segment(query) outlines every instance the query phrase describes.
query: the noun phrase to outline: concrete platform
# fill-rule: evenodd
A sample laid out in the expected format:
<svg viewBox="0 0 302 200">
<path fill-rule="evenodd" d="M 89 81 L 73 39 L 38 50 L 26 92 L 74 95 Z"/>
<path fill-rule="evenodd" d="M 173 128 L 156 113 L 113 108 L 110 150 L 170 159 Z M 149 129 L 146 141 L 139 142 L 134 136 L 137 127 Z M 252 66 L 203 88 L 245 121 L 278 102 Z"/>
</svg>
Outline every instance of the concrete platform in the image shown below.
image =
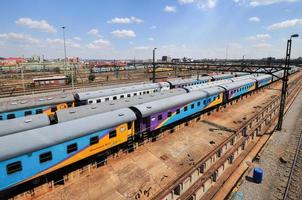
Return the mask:
<svg viewBox="0 0 302 200">
<path fill-rule="evenodd" d="M 200 121 L 191 126 L 182 128 L 171 134 L 166 134 L 155 142 L 146 144 L 136 149 L 133 153 L 109 160 L 108 164 L 93 171 L 93 174 L 86 176 L 80 178 L 37 199 L 93 199 L 112 200 L 149 199 L 154 196 L 176 180 L 195 163 L 201 159 L 214 149 L 233 133 L 227 130 L 236 130 L 259 109 L 264 105 L 269 103 L 269 99 L 278 94 L 278 90 L 265 89 L 265 90 L 242 100 L 217 112 L 213 112 L 210 116 L 206 116 Z M 209 144 L 212 140 L 216 144 Z"/>
</svg>

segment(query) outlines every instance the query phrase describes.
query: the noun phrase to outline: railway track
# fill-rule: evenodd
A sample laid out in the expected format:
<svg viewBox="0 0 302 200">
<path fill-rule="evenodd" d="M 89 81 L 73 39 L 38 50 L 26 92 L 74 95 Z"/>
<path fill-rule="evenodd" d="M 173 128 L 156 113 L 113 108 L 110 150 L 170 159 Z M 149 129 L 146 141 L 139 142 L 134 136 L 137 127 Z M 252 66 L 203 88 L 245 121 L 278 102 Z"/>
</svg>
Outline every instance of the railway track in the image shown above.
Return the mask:
<svg viewBox="0 0 302 200">
<path fill-rule="evenodd" d="M 294 153 L 294 158 L 291 165 L 287 184 L 285 188 L 284 194 L 282 199 L 284 200 L 288 200 L 288 199 L 292 200 L 296 200 L 301 199 L 302 191 L 302 183 L 301 185 L 302 177 L 302 130 L 298 133 L 300 134 L 295 134 L 295 138 L 297 143 L 296 150 Z"/>
</svg>

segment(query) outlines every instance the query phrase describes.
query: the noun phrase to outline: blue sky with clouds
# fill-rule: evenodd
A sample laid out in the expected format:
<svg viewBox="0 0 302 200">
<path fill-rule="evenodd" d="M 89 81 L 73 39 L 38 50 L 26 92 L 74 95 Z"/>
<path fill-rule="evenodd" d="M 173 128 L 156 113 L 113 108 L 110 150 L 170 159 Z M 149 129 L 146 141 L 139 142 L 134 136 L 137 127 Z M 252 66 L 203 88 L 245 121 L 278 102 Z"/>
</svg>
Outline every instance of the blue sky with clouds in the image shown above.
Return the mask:
<svg viewBox="0 0 302 200">
<path fill-rule="evenodd" d="M 7 1 L 1 0 L 0 25 L 0 56 L 19 56 L 44 55 L 48 58 L 63 57 L 63 43 L 61 26 L 66 26 L 67 56 L 78 56 L 82 58 L 103 58 L 107 59 L 144 58 L 152 58 L 152 47 L 158 47 L 157 56 L 168 55 L 174 57 L 213 58 L 226 58 L 226 49 L 228 49 L 228 58 L 241 58 L 243 54 L 248 58 L 258 58 L 270 56 L 283 57 L 285 52 L 286 40 L 291 33 L 299 33 L 301 38 L 295 40 L 293 47 L 293 57 L 302 56 L 302 0 L 151 0 L 99 0 L 79 1 L 65 0 L 39 1 L 33 0 L 21 1 L 13 0 Z"/>
</svg>

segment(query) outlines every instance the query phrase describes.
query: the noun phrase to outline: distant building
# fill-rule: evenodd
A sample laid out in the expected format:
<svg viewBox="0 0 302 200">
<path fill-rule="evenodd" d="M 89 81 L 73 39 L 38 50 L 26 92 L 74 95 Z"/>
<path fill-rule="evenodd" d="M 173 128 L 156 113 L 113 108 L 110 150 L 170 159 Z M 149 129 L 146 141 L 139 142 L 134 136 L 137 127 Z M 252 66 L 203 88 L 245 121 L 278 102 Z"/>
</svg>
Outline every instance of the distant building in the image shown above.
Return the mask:
<svg viewBox="0 0 302 200">
<path fill-rule="evenodd" d="M 171 62 L 171 57 L 167 56 L 162 56 L 162 61 L 165 62 Z"/>
</svg>

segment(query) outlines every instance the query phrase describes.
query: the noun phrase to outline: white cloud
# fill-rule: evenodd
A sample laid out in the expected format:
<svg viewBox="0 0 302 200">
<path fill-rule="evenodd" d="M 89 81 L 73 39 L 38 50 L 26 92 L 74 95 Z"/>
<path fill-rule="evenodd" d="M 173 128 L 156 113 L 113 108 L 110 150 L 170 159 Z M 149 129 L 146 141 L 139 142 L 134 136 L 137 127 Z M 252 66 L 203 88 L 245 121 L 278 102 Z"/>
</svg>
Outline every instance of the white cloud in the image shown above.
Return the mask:
<svg viewBox="0 0 302 200">
<path fill-rule="evenodd" d="M 30 36 L 31 35 L 26 35 L 18 33 L 11 32 L 9 33 L 0 34 L 0 40 L 6 41 L 10 41 L 22 43 L 28 43 L 35 44 L 39 43 L 39 40 Z"/>
<path fill-rule="evenodd" d="M 150 41 L 154 41 L 154 38 L 153 37 L 149 37 L 148 40 Z"/>
<path fill-rule="evenodd" d="M 268 30 L 272 30 L 283 29 L 296 26 L 298 25 L 302 25 L 302 19 L 290 19 L 292 20 L 288 20 L 273 24 L 267 27 Z"/>
<path fill-rule="evenodd" d="M 270 5 L 278 3 L 291 3 L 300 1 L 302 0 L 250 0 L 250 1 L 249 5 L 254 7 L 259 6 L 263 6 Z"/>
<path fill-rule="evenodd" d="M 176 11 L 176 7 L 172 6 L 167 6 L 169 5 L 165 6 L 164 11 L 170 13 L 175 13 Z"/>
<path fill-rule="evenodd" d="M 268 34 L 258 34 L 254 36 L 251 36 L 247 39 L 253 40 L 257 40 L 264 41 L 271 38 L 272 37 Z"/>
<path fill-rule="evenodd" d="M 124 30 L 116 30 L 111 32 L 112 35 L 116 37 L 122 38 L 131 37 L 136 37 L 136 36 L 135 32 L 131 30 L 127 30 L 123 29 Z"/>
<path fill-rule="evenodd" d="M 147 46 L 137 46 L 133 48 L 136 50 L 149 50 L 153 47 Z"/>
<path fill-rule="evenodd" d="M 143 20 L 132 16 L 130 18 L 126 17 L 127 18 L 120 18 L 116 17 L 108 21 L 107 22 L 107 23 L 112 24 L 128 24 L 135 23 L 139 24 L 143 22 Z"/>
<path fill-rule="evenodd" d="M 250 17 L 248 20 L 252 22 L 260 22 L 260 18 L 255 16 L 256 17 Z"/>
<path fill-rule="evenodd" d="M 263 49 L 267 49 L 271 47 L 272 47 L 272 45 L 267 43 L 261 43 L 253 45 L 254 48 Z"/>
<path fill-rule="evenodd" d="M 158 27 L 154 25 L 153 25 L 149 28 L 152 29 L 156 29 Z"/>
<path fill-rule="evenodd" d="M 101 37 L 100 33 L 99 35 L 99 30 L 95 28 L 92 28 L 91 30 L 87 32 L 87 34 L 93 36 L 97 37 Z"/>
<path fill-rule="evenodd" d="M 201 8 L 203 10 L 207 10 L 215 8 L 218 2 L 217 0 L 199 0 L 197 4 L 199 8 Z"/>
<path fill-rule="evenodd" d="M 73 37 L 74 40 L 81 41 L 81 38 L 79 37 Z"/>
<path fill-rule="evenodd" d="M 63 39 L 55 38 L 53 39 L 47 38 L 46 41 L 47 44 L 52 46 L 53 47 L 63 47 L 64 41 Z M 80 46 L 81 45 L 77 43 L 70 39 L 69 39 L 65 41 L 66 46 L 68 47 L 79 48 Z"/>
<path fill-rule="evenodd" d="M 35 29 L 39 30 L 43 32 L 52 33 L 56 33 L 57 31 L 54 27 L 49 24 L 48 23 L 46 20 L 36 21 L 38 20 L 33 20 L 30 18 L 19 18 L 15 23 L 18 25 L 26 27 L 33 29 Z"/>
<path fill-rule="evenodd" d="M 87 47 L 91 49 L 99 49 L 108 47 L 112 45 L 110 41 L 102 39 L 97 39 L 99 40 L 96 40 L 88 44 Z"/>
<path fill-rule="evenodd" d="M 177 1 L 181 4 L 189 4 L 194 3 L 194 0 L 179 0 Z"/>
</svg>

